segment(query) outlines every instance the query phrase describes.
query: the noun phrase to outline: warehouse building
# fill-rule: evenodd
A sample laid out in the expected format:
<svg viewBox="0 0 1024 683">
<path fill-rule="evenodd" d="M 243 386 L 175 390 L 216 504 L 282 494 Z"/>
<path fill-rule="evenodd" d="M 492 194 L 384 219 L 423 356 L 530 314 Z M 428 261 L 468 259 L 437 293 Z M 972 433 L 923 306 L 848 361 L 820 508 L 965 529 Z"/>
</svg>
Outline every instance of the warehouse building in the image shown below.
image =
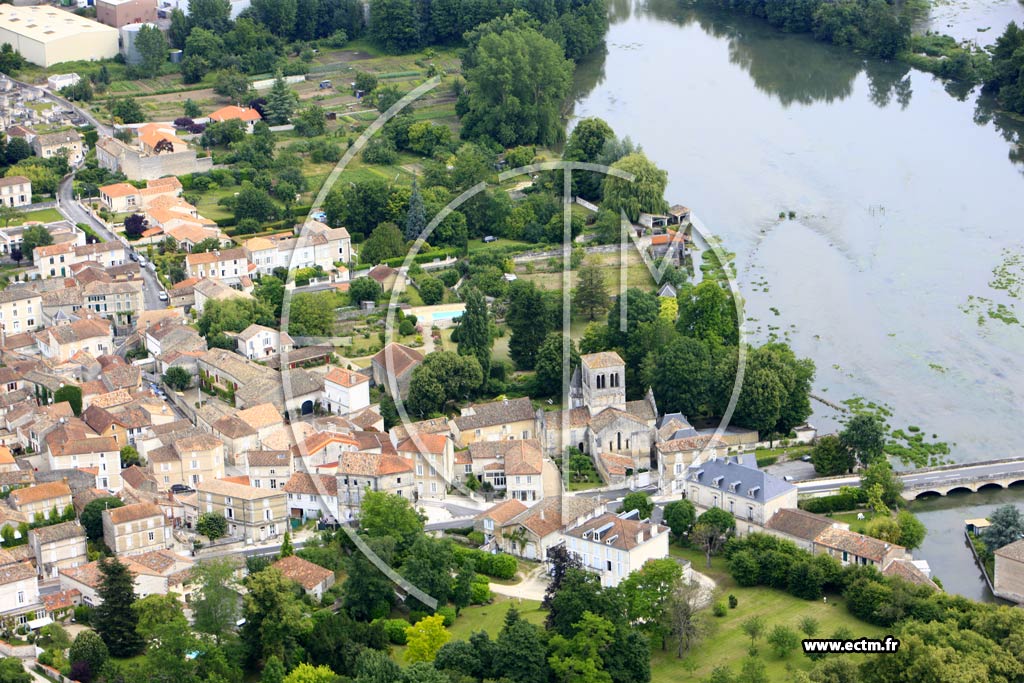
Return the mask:
<svg viewBox="0 0 1024 683">
<path fill-rule="evenodd" d="M 82 60 L 96 60 L 116 57 L 119 47 L 117 30 L 94 21 L 50 6 L 28 6 L 0 5 L 0 44 L 9 43 L 29 62 L 46 67 L 62 62 Z"/>
</svg>

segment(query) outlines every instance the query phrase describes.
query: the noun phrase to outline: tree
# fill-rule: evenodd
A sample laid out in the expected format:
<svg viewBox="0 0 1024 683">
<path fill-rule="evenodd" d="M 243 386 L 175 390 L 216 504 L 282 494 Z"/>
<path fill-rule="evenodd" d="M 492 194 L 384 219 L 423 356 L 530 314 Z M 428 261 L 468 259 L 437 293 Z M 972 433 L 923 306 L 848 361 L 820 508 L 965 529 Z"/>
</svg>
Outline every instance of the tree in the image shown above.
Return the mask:
<svg viewBox="0 0 1024 683">
<path fill-rule="evenodd" d="M 493 660 L 493 670 L 508 678 L 515 683 L 547 683 L 548 677 L 547 653 L 542 633 L 538 627 L 520 618 L 518 611 L 515 607 L 511 607 L 506 614 L 504 625 L 497 639 Z"/>
<path fill-rule="evenodd" d="M 394 582 L 376 566 L 367 555 L 361 552 L 354 552 L 345 559 L 345 568 L 348 575 L 345 585 L 344 608 L 353 619 L 368 621 L 387 616 L 392 608 L 395 598 Z M 395 560 L 395 538 L 388 536 L 377 538 L 368 538 L 367 543 L 374 556 L 390 566 Z"/>
<path fill-rule="evenodd" d="M 425 662 L 433 662 L 439 649 L 451 639 L 451 634 L 445 629 L 442 615 L 434 615 L 425 617 L 415 624 L 406 628 L 407 647 L 405 658 L 408 663 Z"/>
<path fill-rule="evenodd" d="M 448 401 L 466 399 L 480 388 L 485 377 L 475 356 L 461 356 L 454 352 L 438 351 L 427 355 L 423 362 L 414 369 L 410 383 L 407 404 L 409 410 L 423 417 L 439 412 Z"/>
<path fill-rule="evenodd" d="M 25 669 L 20 659 L 12 657 L 4 657 L 0 659 L 0 683 L 32 683 L 33 677 Z"/>
<path fill-rule="evenodd" d="M 202 116 L 202 112 L 198 105 L 190 98 L 187 98 L 183 105 L 183 112 L 186 117 L 194 118 L 198 118 Z"/>
<path fill-rule="evenodd" d="M 614 175 L 606 175 L 603 184 L 603 208 L 610 209 L 618 214 L 621 210 L 633 222 L 639 221 L 640 212 L 653 213 L 664 213 L 668 206 L 664 196 L 668 178 L 667 172 L 657 167 L 641 152 L 635 152 L 626 156 L 612 164 L 612 168 L 635 176 L 632 182 Z"/>
<path fill-rule="evenodd" d="M 458 345 L 457 349 L 459 354 L 465 356 L 474 356 L 479 362 L 483 375 L 486 379 L 490 374 L 491 349 L 493 342 L 491 334 L 491 325 L 489 309 L 483 296 L 475 287 L 468 287 L 465 292 L 465 309 L 458 321 L 457 334 Z"/>
<path fill-rule="evenodd" d="M 119 498 L 111 496 L 98 498 L 89 502 L 83 509 L 80 515 L 80 519 L 89 540 L 94 541 L 102 540 L 103 536 L 102 511 L 106 509 L 114 509 L 123 506 L 124 502 Z"/>
<path fill-rule="evenodd" d="M 707 567 L 711 568 L 711 557 L 723 546 L 725 542 L 735 531 L 735 519 L 732 514 L 720 508 L 711 508 L 698 517 L 691 533 L 691 539 L 706 554 Z"/>
<path fill-rule="evenodd" d="M 675 644 L 677 658 L 682 659 L 710 630 L 711 624 L 700 610 L 702 589 L 699 583 L 691 581 L 678 581 L 667 599 L 664 611 L 656 616 L 661 622 L 668 636 Z"/>
<path fill-rule="evenodd" d="M 865 535 L 882 540 L 888 543 L 897 544 L 900 537 L 900 527 L 898 522 L 892 516 L 878 516 L 871 520 L 865 525 L 864 530 Z"/>
<path fill-rule="evenodd" d="M 784 658 L 788 653 L 796 648 L 799 644 L 799 637 L 795 631 L 781 624 L 777 624 L 768 635 L 767 640 L 769 644 L 779 658 Z"/>
<path fill-rule="evenodd" d="M 176 391 L 185 391 L 191 384 L 192 377 L 185 368 L 178 366 L 172 366 L 167 369 L 167 372 L 162 375 L 162 382 L 170 388 Z"/>
<path fill-rule="evenodd" d="M 418 180 L 414 175 L 404 230 L 404 236 L 406 240 L 411 241 L 415 240 L 421 236 L 427 224 L 426 209 L 424 201 L 418 185 Z"/>
<path fill-rule="evenodd" d="M 372 0 L 370 4 L 370 39 L 388 53 L 403 53 L 417 48 L 421 45 L 420 30 L 420 21 L 418 5 L 410 0 Z"/>
<path fill-rule="evenodd" d="M 641 364 L 640 373 L 643 382 L 651 388 L 660 409 L 670 412 L 678 412 L 691 416 L 713 413 L 718 380 L 711 350 L 708 344 L 701 340 L 683 336 L 677 336 L 668 342 L 654 347 Z M 671 324 L 666 321 L 660 320 L 656 323 L 643 323 L 641 329 L 656 333 L 655 324 L 661 327 Z"/>
<path fill-rule="evenodd" d="M 256 187 L 248 181 L 243 181 L 238 194 L 235 198 L 234 213 L 236 220 L 240 221 L 249 218 L 262 223 L 273 218 L 276 214 L 277 209 L 269 194 L 264 190 Z"/>
<path fill-rule="evenodd" d="M 426 305 L 435 305 L 441 303 L 444 297 L 445 289 L 444 283 L 436 277 L 424 276 L 419 278 L 416 282 L 420 295 Z"/>
<path fill-rule="evenodd" d="M 376 264 L 389 259 L 404 256 L 407 251 L 406 241 L 402 233 L 394 223 L 384 222 L 377 226 L 362 246 L 359 252 L 361 262 L 369 264 Z"/>
<path fill-rule="evenodd" d="M 120 449 L 120 459 L 122 469 L 127 468 L 133 465 L 139 465 L 141 461 L 138 451 L 134 446 L 126 445 Z"/>
<path fill-rule="evenodd" d="M 284 282 L 276 277 L 265 275 L 257 281 L 254 291 L 254 296 L 269 305 L 273 311 L 275 318 L 279 319 L 281 316 L 285 291 Z"/>
<path fill-rule="evenodd" d="M 738 342 L 738 328 L 736 320 L 736 308 L 730 292 L 715 280 L 705 280 L 694 287 L 685 286 L 678 296 L 679 309 L 677 327 L 682 334 L 708 343 L 734 345 Z"/>
<path fill-rule="evenodd" d="M 422 533 L 424 529 L 424 519 L 412 506 L 409 500 L 401 496 L 378 491 L 368 491 L 363 498 L 359 520 L 360 530 L 368 536 L 378 538 L 389 536 L 396 540 L 398 550 L 404 553 Z"/>
<path fill-rule="evenodd" d="M 124 124 L 142 123 L 146 117 L 138 101 L 130 98 L 125 97 L 115 99 L 108 105 L 112 116 L 117 120 Z"/>
<path fill-rule="evenodd" d="M 297 117 L 293 121 L 296 132 L 300 135 L 306 137 L 314 137 L 322 135 L 326 132 L 326 115 L 324 109 L 319 105 L 315 103 L 310 103 L 299 110 Z"/>
<path fill-rule="evenodd" d="M 897 476 L 888 462 L 883 459 L 878 459 L 868 465 L 861 475 L 861 486 L 862 490 L 869 492 L 877 486 L 880 490 L 881 501 L 888 506 L 895 506 L 900 503 L 903 486 L 902 480 Z"/>
<path fill-rule="evenodd" d="M 305 292 L 293 296 L 290 303 L 288 327 L 290 334 L 297 336 L 330 336 L 333 331 L 335 316 L 333 305 L 333 294 L 324 292 L 311 293 Z"/>
<path fill-rule="evenodd" d="M 79 662 L 83 662 L 88 666 L 87 670 L 93 674 L 98 673 L 109 658 L 109 651 L 104 641 L 94 630 L 83 630 L 76 636 L 68 651 L 68 660 L 73 665 Z"/>
<path fill-rule="evenodd" d="M 696 518 L 696 510 L 692 502 L 684 499 L 668 503 L 664 508 L 663 513 L 663 521 L 669 528 L 673 536 L 677 541 L 682 539 L 687 533 L 693 525 Z"/>
<path fill-rule="evenodd" d="M 606 619 L 585 611 L 580 621 L 575 626 L 576 632 L 571 639 L 559 634 L 551 638 L 549 662 L 556 681 L 579 682 L 612 683 L 611 675 L 605 670 L 602 655 L 614 641 L 615 635 L 614 625 Z"/>
<path fill-rule="evenodd" d="M 980 534 L 988 549 L 992 552 L 1024 537 L 1024 517 L 1016 506 L 1009 504 L 998 507 L 989 517 L 990 525 Z"/>
<path fill-rule="evenodd" d="M 557 332 L 551 332 L 546 337 L 537 352 L 534 366 L 536 371 L 534 387 L 537 396 L 551 396 L 560 397 L 565 387 L 563 380 L 563 370 L 567 367 L 570 378 L 574 370 L 580 363 L 580 357 L 574 342 L 569 338 Z M 569 352 L 568 363 L 563 363 L 564 343 L 568 342 Z"/>
<path fill-rule="evenodd" d="M 118 657 L 131 657 L 142 651 L 144 643 L 137 631 L 138 617 L 131 607 L 136 600 L 133 575 L 126 566 L 116 559 L 104 559 L 99 561 L 100 582 L 96 592 L 103 602 L 93 609 L 90 624 L 103 640 L 112 655 Z"/>
<path fill-rule="evenodd" d="M 817 620 L 810 616 L 806 616 L 800 619 L 799 626 L 800 630 L 807 638 L 813 638 L 819 631 L 819 624 Z"/>
<path fill-rule="evenodd" d="M 81 415 L 82 407 L 82 391 L 80 387 L 73 385 L 66 385 L 59 388 L 53 395 L 53 403 L 58 404 L 66 401 L 70 406 L 76 418 Z"/>
<path fill-rule="evenodd" d="M 126 217 L 124 221 L 124 230 L 125 234 L 128 238 L 135 239 L 139 238 L 148 227 L 148 222 L 143 214 L 135 213 Z"/>
<path fill-rule="evenodd" d="M 489 137 L 505 148 L 519 145 L 555 143 L 562 134 L 561 108 L 571 86 L 572 63 L 566 59 L 560 46 L 523 22 L 525 15 L 515 12 L 507 17 L 476 27 L 467 52 L 466 89 L 457 104 L 457 113 L 462 117 L 463 137 L 469 139 Z M 521 25 L 502 29 L 502 22 Z"/>
<path fill-rule="evenodd" d="M 189 625 L 176 594 L 171 593 L 163 595 L 153 594 L 137 600 L 131 605 L 137 619 L 137 632 L 147 643 L 157 636 L 162 627 L 168 626 L 180 631 L 188 631 Z"/>
<path fill-rule="evenodd" d="M 238 613 L 238 595 L 234 587 L 234 564 L 226 559 L 211 559 L 196 564 L 192 570 L 192 577 L 198 587 L 190 601 L 195 629 L 201 633 L 212 635 L 218 642 L 235 627 Z"/>
<path fill-rule="evenodd" d="M 368 277 L 361 277 L 351 281 L 348 293 L 350 301 L 355 304 L 365 301 L 373 302 L 380 298 L 384 292 L 379 282 Z"/>
<path fill-rule="evenodd" d="M 876 416 L 865 414 L 853 415 L 839 436 L 843 445 L 852 452 L 862 467 L 866 467 L 884 455 L 884 429 L 880 420 Z"/>
<path fill-rule="evenodd" d="M 294 551 L 289 532 L 285 532 L 279 552 L 278 557 L 283 558 L 294 555 Z"/>
<path fill-rule="evenodd" d="M 751 649 L 756 649 L 756 642 L 764 633 L 765 627 L 764 620 L 759 616 L 752 616 L 741 623 L 741 629 L 751 640 Z"/>
<path fill-rule="evenodd" d="M 256 659 L 264 661 L 271 656 L 277 656 L 287 666 L 296 664 L 299 654 L 297 646 L 309 631 L 311 623 L 305 614 L 301 602 L 293 588 L 294 583 L 284 577 L 278 569 L 270 567 L 247 577 L 245 583 L 247 590 L 243 600 L 245 623 L 242 630 L 243 641 L 247 643 Z"/>
<path fill-rule="evenodd" d="M 196 531 L 200 534 L 207 537 L 211 541 L 226 536 L 228 531 L 228 524 L 226 519 L 218 513 L 208 512 L 200 515 L 196 523 Z"/>
<path fill-rule="evenodd" d="M 53 245 L 53 238 L 44 225 L 31 225 L 24 229 L 22 236 L 22 242 L 21 249 L 23 254 L 28 257 L 30 261 L 34 258 L 34 249 L 37 247 Z"/>
<path fill-rule="evenodd" d="M 754 656 L 748 656 L 743 662 L 737 683 L 770 683 L 765 670 L 766 668 L 765 664 Z"/>
<path fill-rule="evenodd" d="M 135 46 L 141 58 L 140 68 L 144 76 L 148 78 L 153 78 L 159 75 L 162 67 L 167 60 L 168 52 L 167 42 L 159 28 L 153 25 L 143 24 L 138 31 L 135 42 Z"/>
<path fill-rule="evenodd" d="M 614 139 L 614 133 L 611 127 L 602 119 L 595 117 L 581 119 L 575 126 L 567 141 L 564 158 L 567 160 L 597 163 L 607 140 Z M 593 200 L 600 200 L 603 175 L 598 173 L 573 171 L 574 194 Z M 613 212 L 609 212 L 613 216 L 616 234 L 619 226 L 618 216 Z"/>
<path fill-rule="evenodd" d="M 256 18 L 275 35 L 282 38 L 291 38 L 295 29 L 297 14 L 297 0 L 254 0 L 252 7 Z"/>
<path fill-rule="evenodd" d="M 624 498 L 623 502 L 619 510 L 620 513 L 638 510 L 638 519 L 650 519 L 652 513 L 654 508 L 654 504 L 649 495 L 640 491 L 629 492 Z"/>
<path fill-rule="evenodd" d="M 267 102 L 264 106 L 264 117 L 268 124 L 274 126 L 286 124 L 290 121 L 298 99 L 294 92 L 289 88 L 280 71 L 278 70 L 273 85 L 267 95 Z"/>
<path fill-rule="evenodd" d="M 267 326 L 276 326 L 277 322 L 269 306 L 261 300 L 237 298 L 211 301 L 205 305 L 202 315 L 197 322 L 198 332 L 210 342 L 223 332 L 241 332 L 251 325 L 256 324 Z M 232 340 L 228 340 L 231 344 L 226 348 L 235 349 L 235 344 Z"/>
<path fill-rule="evenodd" d="M 839 437 L 834 435 L 827 435 L 819 438 L 816 442 L 811 452 L 812 460 L 816 472 L 823 476 L 833 476 L 850 472 L 855 464 L 853 454 L 843 444 Z"/>
<path fill-rule="evenodd" d="M 660 639 L 664 650 L 671 630 L 670 624 L 663 618 L 668 610 L 673 596 L 682 582 L 682 568 L 674 558 L 652 559 L 628 575 L 619 586 L 626 599 L 627 605 L 627 617 L 630 623 L 647 632 L 653 640 Z"/>
<path fill-rule="evenodd" d="M 337 674 L 329 667 L 322 665 L 315 666 L 305 663 L 299 663 L 284 679 L 284 683 L 333 683 L 338 680 Z"/>
<path fill-rule="evenodd" d="M 542 607 L 550 610 L 554 598 L 558 593 L 567 574 L 572 570 L 578 570 L 582 568 L 581 558 L 576 553 L 570 553 L 562 543 L 547 550 L 548 575 L 550 576 L 550 581 L 546 589 Z"/>
<path fill-rule="evenodd" d="M 356 72 L 354 80 L 355 88 L 362 91 L 367 94 L 373 91 L 377 87 L 378 81 L 377 77 L 375 75 L 365 72 Z"/>
<path fill-rule="evenodd" d="M 338 184 L 329 194 L 324 203 L 324 209 L 329 224 L 333 226 L 346 226 L 350 231 L 368 235 L 388 213 L 388 205 L 392 192 L 387 182 L 380 178 L 374 177 L 364 181 Z"/>
<path fill-rule="evenodd" d="M 251 85 L 247 77 L 243 74 L 233 69 L 221 71 L 217 76 L 214 82 L 214 91 L 218 94 L 223 96 L 235 104 L 240 104 L 248 100 L 251 89 Z"/>
<path fill-rule="evenodd" d="M 509 293 L 509 302 L 506 313 L 506 323 L 512 332 L 509 344 L 509 354 L 520 370 L 533 369 L 538 351 L 550 328 L 546 323 L 545 302 L 541 292 L 532 281 L 518 280 L 512 283 Z"/>
<path fill-rule="evenodd" d="M 587 316 L 588 320 L 592 321 L 605 312 L 610 306 L 609 296 L 602 268 L 597 263 L 585 261 L 578 271 L 577 286 L 573 294 L 574 307 L 579 312 Z"/>
</svg>

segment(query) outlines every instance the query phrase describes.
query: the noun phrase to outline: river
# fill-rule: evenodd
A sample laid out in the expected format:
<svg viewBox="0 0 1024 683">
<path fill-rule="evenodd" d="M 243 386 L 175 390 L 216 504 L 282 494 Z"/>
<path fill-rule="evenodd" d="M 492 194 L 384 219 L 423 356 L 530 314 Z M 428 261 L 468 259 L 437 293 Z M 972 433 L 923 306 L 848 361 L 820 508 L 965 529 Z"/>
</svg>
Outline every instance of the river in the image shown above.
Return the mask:
<svg viewBox="0 0 1024 683">
<path fill-rule="evenodd" d="M 776 334 L 818 365 L 814 392 L 835 402 L 857 396 L 892 407 L 891 427 L 915 426 L 951 446 L 950 461 L 966 462 L 1018 454 L 1024 390 L 1024 326 L 990 318 L 986 311 L 1016 302 L 1007 290 L 992 288 L 993 270 L 1024 249 L 1024 153 L 1018 145 L 1024 127 L 992 112 L 990 102 L 903 65 L 865 59 L 848 50 L 781 33 L 756 20 L 693 9 L 668 0 L 635 3 L 611 0 L 607 50 L 579 65 L 573 118 L 598 116 L 642 146 L 650 158 L 669 172 L 668 201 L 688 205 L 735 255 L 750 340 L 760 344 Z M 961 562 L 968 551 L 957 542 L 961 519 L 985 512 L 978 498 L 957 498 L 944 513 L 926 512 L 931 537 L 922 552 L 950 590 L 982 598 L 981 586 Z M 963 37 L 993 41 L 1009 19 L 1024 20 L 1024 6 L 1015 0 L 990 0 L 958 13 L 956 4 L 934 9 L 930 26 Z M 835 429 L 835 414 L 817 402 L 811 421 L 824 432 Z M 1024 269 L 1011 259 L 1008 280 Z M 795 211 L 796 219 L 778 220 L 780 211 Z M 1024 496 L 1006 493 L 1012 500 L 1024 503 Z M 950 553 L 936 543 L 953 543 Z"/>
</svg>

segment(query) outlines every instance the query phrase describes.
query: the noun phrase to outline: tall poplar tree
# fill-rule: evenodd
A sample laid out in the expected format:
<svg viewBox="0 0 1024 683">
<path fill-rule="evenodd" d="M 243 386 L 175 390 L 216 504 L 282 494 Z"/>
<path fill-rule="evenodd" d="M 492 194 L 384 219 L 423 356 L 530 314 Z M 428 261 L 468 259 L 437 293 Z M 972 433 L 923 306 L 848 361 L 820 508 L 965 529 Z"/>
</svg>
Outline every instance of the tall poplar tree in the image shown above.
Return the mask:
<svg viewBox="0 0 1024 683">
<path fill-rule="evenodd" d="M 144 643 L 137 631 L 138 618 L 132 606 L 136 599 L 133 576 L 126 566 L 115 558 L 100 560 L 98 565 L 101 577 L 97 592 L 102 601 L 95 609 L 89 622 L 106 644 L 110 654 L 116 657 L 132 657 L 142 651 Z"/>
<path fill-rule="evenodd" d="M 490 333 L 490 318 L 486 302 L 482 294 L 476 288 L 469 288 L 466 293 L 465 310 L 459 321 L 458 336 L 458 354 L 463 355 L 474 355 L 480 363 L 485 383 L 490 375 L 492 337 Z"/>
</svg>

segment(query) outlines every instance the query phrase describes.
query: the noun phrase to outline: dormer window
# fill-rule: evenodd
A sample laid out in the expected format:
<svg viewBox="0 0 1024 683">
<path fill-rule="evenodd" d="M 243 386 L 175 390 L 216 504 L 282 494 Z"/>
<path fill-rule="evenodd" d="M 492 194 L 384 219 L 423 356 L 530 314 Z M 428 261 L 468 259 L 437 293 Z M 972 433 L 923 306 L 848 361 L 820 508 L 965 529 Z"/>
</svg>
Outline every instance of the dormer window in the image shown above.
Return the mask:
<svg viewBox="0 0 1024 683">
<path fill-rule="evenodd" d="M 722 484 L 724 480 L 724 476 L 718 476 L 713 479 L 713 485 L 717 488 L 721 488 Z"/>
</svg>

